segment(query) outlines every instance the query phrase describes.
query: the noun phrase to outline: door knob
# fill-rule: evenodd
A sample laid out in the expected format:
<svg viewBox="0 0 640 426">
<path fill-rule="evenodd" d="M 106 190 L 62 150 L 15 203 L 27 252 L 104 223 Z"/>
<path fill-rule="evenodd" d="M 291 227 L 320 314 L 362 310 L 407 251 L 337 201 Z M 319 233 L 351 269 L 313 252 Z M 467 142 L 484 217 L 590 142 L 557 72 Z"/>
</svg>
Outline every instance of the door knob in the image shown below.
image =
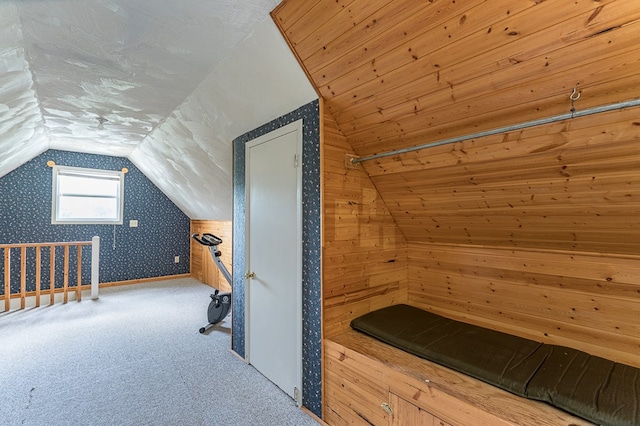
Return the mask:
<svg viewBox="0 0 640 426">
<path fill-rule="evenodd" d="M 254 272 L 249 272 L 245 274 L 245 278 L 248 279 L 252 279 L 256 277 L 254 276 L 256 276 Z"/>
</svg>

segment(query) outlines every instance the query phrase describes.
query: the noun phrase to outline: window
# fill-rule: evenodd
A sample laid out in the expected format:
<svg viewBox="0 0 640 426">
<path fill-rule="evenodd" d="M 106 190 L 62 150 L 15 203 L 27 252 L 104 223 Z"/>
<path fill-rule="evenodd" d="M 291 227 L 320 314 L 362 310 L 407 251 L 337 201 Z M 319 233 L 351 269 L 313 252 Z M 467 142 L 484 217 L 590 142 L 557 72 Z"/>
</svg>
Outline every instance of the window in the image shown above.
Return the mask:
<svg viewBox="0 0 640 426">
<path fill-rule="evenodd" d="M 123 217 L 124 171 L 111 171 L 60 166 L 53 166 L 52 224 L 123 224 Z"/>
</svg>

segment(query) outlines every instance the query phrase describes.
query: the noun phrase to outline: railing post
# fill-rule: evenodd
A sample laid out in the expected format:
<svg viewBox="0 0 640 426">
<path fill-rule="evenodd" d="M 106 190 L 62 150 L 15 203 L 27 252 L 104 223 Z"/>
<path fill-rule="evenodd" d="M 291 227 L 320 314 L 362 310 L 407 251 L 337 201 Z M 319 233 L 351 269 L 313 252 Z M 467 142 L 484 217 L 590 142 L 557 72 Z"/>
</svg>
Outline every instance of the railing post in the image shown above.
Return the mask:
<svg viewBox="0 0 640 426">
<path fill-rule="evenodd" d="M 4 289 L 5 311 L 9 312 L 10 308 L 10 303 L 11 289 L 10 285 L 11 275 L 11 247 L 4 247 Z"/>
<path fill-rule="evenodd" d="M 82 297 L 82 255 L 83 249 L 82 251 L 83 246 L 80 244 L 78 244 L 77 249 L 77 265 L 76 278 L 76 299 L 79 303 Z"/>
<path fill-rule="evenodd" d="M 98 299 L 99 288 L 99 265 L 100 237 L 95 235 L 92 239 L 91 262 L 91 299 L 94 300 Z"/>
</svg>

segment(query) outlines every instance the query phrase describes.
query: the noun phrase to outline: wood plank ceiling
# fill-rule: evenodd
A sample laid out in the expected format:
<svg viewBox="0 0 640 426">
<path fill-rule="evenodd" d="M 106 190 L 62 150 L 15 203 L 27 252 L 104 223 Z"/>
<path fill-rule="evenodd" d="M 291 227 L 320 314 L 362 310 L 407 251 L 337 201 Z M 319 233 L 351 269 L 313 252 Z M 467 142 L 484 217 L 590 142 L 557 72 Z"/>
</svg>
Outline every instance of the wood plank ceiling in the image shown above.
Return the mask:
<svg viewBox="0 0 640 426">
<path fill-rule="evenodd" d="M 579 110 L 640 97 L 640 11 L 636 0 L 577 0 L 561 2 L 530 0 L 285 0 L 271 13 L 353 150 L 363 156 L 569 112 L 572 106 L 569 96 L 575 86 L 582 95 L 573 105 Z M 362 163 L 409 241 L 473 244 L 632 254 L 640 254 L 640 174 L 637 165 L 640 160 L 638 108 L 634 108 L 415 152 Z"/>
</svg>

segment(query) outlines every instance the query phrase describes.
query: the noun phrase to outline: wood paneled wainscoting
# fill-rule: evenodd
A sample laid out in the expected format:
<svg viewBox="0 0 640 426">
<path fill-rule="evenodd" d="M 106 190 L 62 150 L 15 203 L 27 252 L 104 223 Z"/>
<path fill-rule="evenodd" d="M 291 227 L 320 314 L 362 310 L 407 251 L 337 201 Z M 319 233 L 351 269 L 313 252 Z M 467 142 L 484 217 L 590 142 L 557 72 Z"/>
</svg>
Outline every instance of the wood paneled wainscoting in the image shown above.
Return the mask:
<svg viewBox="0 0 640 426">
<path fill-rule="evenodd" d="M 196 279 L 204 283 L 221 291 L 231 291 L 231 287 L 216 266 L 211 257 L 209 249 L 191 239 L 191 251 L 190 262 L 191 276 Z M 199 234 L 208 233 L 214 234 L 223 240 L 223 243 L 217 247 L 221 252 L 221 260 L 230 272 L 232 272 L 232 221 L 191 220 L 191 236 L 195 233 Z"/>
</svg>

